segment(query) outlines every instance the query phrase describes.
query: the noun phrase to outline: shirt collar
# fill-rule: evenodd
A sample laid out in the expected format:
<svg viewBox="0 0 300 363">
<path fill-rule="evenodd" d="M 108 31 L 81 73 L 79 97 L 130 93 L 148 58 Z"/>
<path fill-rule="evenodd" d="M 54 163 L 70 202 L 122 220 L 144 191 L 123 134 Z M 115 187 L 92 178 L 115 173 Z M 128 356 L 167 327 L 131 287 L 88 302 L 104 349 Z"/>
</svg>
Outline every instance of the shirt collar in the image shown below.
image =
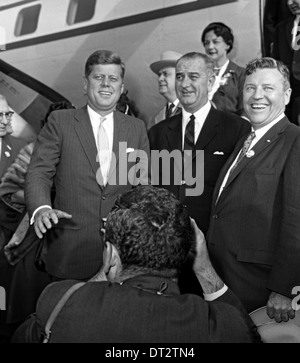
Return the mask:
<svg viewBox="0 0 300 363">
<path fill-rule="evenodd" d="M 285 114 L 283 113 L 273 121 L 267 125 L 257 130 L 254 130 L 252 127 L 252 131 L 255 131 L 256 139 L 259 139 L 263 137 L 271 128 L 285 117 Z"/>
<path fill-rule="evenodd" d="M 199 123 L 203 124 L 207 117 L 211 109 L 211 103 L 208 101 L 204 106 L 194 113 L 193 114 L 195 117 L 195 123 Z M 183 109 L 183 119 L 184 125 L 188 125 L 187 124 L 192 114 Z"/>
<path fill-rule="evenodd" d="M 170 105 L 173 104 L 176 108 L 178 106 L 179 102 L 179 100 L 177 99 L 173 102 L 168 102 L 168 107 L 172 106 Z"/>
<path fill-rule="evenodd" d="M 88 105 L 87 108 L 89 116 L 93 124 L 93 122 L 95 122 L 99 123 L 99 122 L 101 115 L 99 114 L 95 111 Z M 111 112 L 111 113 L 105 116 L 107 122 L 113 120 L 113 112 Z"/>
</svg>

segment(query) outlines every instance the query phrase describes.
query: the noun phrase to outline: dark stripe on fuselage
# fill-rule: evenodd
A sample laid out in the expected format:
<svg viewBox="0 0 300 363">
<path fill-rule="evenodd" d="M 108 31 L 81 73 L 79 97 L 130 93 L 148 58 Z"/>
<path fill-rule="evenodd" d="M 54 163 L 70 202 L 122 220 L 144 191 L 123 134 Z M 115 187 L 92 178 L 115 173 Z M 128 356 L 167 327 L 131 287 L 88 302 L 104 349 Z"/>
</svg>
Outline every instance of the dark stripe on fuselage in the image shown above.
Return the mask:
<svg viewBox="0 0 300 363">
<path fill-rule="evenodd" d="M 22 0 L 24 1 L 20 1 L 15 3 L 2 6 L 0 6 L 0 11 L 1 11 L 17 7 L 38 1 L 39 0 Z"/>
<path fill-rule="evenodd" d="M 53 41 L 65 39 L 78 36 L 107 30 L 130 25 L 172 16 L 193 11 L 235 2 L 239 0 L 199 0 L 196 2 L 190 3 L 161 9 L 127 17 L 92 25 L 48 35 L 22 41 L 6 44 L 6 51 Z M 24 3 L 31 2 L 29 1 L 23 1 Z"/>
</svg>

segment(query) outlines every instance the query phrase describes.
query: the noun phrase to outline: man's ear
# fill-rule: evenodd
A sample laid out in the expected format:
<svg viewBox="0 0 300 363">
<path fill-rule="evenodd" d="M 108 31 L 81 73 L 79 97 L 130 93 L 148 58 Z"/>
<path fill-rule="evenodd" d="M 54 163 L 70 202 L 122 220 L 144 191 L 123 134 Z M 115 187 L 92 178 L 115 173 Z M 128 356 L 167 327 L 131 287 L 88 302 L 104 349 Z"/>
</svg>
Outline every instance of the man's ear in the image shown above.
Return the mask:
<svg viewBox="0 0 300 363">
<path fill-rule="evenodd" d="M 115 281 L 115 280 L 119 275 L 122 269 L 121 258 L 120 260 L 119 254 L 115 246 L 110 243 L 111 242 L 106 242 L 106 246 L 103 252 L 103 270 L 107 276 L 109 281 Z"/>
<path fill-rule="evenodd" d="M 88 79 L 84 76 L 83 79 L 83 83 L 85 94 L 87 91 Z"/>
</svg>

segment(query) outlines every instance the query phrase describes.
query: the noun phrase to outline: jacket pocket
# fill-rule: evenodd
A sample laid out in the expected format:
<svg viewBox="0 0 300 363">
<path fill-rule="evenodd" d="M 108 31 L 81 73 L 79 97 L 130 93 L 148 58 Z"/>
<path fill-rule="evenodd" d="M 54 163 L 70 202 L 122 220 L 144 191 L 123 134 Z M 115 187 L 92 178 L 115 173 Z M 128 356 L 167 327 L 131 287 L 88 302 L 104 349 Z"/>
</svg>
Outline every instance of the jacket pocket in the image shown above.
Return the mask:
<svg viewBox="0 0 300 363">
<path fill-rule="evenodd" d="M 273 266 L 274 261 L 275 257 L 275 254 L 270 252 L 260 250 L 246 249 L 240 249 L 237 256 L 237 260 L 241 262 L 253 263 L 262 264 L 266 265 Z"/>
</svg>

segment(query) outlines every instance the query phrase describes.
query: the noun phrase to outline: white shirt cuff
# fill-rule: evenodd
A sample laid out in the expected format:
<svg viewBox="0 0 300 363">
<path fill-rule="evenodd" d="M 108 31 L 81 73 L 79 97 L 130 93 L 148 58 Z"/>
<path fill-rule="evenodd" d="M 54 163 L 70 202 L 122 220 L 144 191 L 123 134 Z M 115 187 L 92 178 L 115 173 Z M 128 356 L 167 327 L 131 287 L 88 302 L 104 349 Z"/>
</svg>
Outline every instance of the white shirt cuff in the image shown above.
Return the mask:
<svg viewBox="0 0 300 363">
<path fill-rule="evenodd" d="M 228 287 L 224 284 L 224 287 L 216 292 L 211 294 L 204 294 L 204 300 L 210 302 L 211 302 L 219 298 L 223 295 L 228 291 Z"/>
<path fill-rule="evenodd" d="M 52 208 L 52 207 L 48 205 L 43 205 L 45 206 L 42 206 L 36 209 L 33 214 L 30 220 L 30 224 L 31 226 L 34 222 L 34 219 L 37 212 L 42 209 L 45 208 L 53 209 Z"/>
</svg>

